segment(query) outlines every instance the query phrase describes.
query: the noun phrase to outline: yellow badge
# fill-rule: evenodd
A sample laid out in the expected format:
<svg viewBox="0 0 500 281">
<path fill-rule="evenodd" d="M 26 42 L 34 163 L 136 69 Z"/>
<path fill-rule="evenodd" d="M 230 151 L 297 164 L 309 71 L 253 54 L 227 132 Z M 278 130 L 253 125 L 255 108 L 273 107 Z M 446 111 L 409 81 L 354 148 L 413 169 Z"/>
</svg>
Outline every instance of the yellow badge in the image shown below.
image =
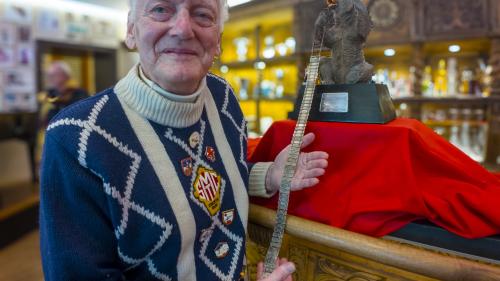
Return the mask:
<svg viewBox="0 0 500 281">
<path fill-rule="evenodd" d="M 211 170 L 205 168 L 200 166 L 198 167 L 196 179 L 193 186 L 193 194 L 200 202 L 204 204 L 207 209 L 212 216 L 218 212 L 220 208 L 220 196 L 221 178 L 215 171 Z"/>
</svg>

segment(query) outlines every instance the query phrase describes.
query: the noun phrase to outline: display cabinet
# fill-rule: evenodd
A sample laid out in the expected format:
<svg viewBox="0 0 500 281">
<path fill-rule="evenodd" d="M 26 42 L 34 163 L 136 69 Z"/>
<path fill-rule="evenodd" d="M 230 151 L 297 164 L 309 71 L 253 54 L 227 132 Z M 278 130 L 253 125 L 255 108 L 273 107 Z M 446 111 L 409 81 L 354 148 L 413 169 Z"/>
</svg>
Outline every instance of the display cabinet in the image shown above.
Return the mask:
<svg viewBox="0 0 500 281">
<path fill-rule="evenodd" d="M 222 54 L 212 69 L 213 72 L 225 78 L 233 87 L 248 122 L 249 131 L 257 135 L 262 133 L 275 120 L 285 119 L 288 112 L 292 110 L 297 86 L 297 55 L 295 49 L 296 42 L 291 27 L 293 23 L 293 5 L 275 10 L 269 10 L 263 13 L 232 19 L 225 26 L 222 44 Z"/>
<path fill-rule="evenodd" d="M 500 2 L 492 0 L 469 1 L 459 0 L 426 1 L 412 0 L 363 0 L 369 10 L 374 26 L 365 48 L 365 59 L 375 67 L 373 81 L 387 84 L 401 117 L 409 117 L 419 119 L 477 160 L 497 166 L 500 154 L 500 106 L 496 97 L 500 92 L 500 6 Z M 284 119 L 303 80 L 304 71 L 307 66 L 315 19 L 326 2 L 319 0 L 311 1 L 297 0 L 286 3 L 280 0 L 268 1 L 256 0 L 231 10 L 232 20 L 227 23 L 223 38 L 223 54 L 214 71 L 224 76 L 234 86 L 252 131 L 262 134 L 270 120 Z M 292 37 L 296 40 L 295 52 L 280 56 L 276 53 L 273 58 L 265 58 L 266 36 L 271 34 L 277 43 Z M 269 95 L 269 80 L 277 82 L 276 69 L 284 69 L 283 82 L 284 87 L 283 96 Z M 247 37 L 247 60 L 239 61 L 235 38 Z M 265 68 L 260 70 L 258 62 L 265 62 Z"/>
</svg>

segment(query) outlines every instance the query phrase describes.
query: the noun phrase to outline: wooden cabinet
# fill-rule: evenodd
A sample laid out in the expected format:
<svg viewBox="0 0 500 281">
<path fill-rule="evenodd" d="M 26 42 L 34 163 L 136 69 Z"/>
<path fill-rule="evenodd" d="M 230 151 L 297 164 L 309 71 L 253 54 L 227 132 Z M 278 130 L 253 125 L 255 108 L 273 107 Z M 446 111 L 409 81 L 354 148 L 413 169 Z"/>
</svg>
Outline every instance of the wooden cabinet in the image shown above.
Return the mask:
<svg viewBox="0 0 500 281">
<path fill-rule="evenodd" d="M 500 265 L 476 260 L 467 255 L 436 248 L 428 248 L 424 245 L 412 244 L 391 240 L 387 237 L 381 238 L 375 238 L 332 227 L 289 215 L 280 254 L 281 257 L 286 257 L 295 263 L 297 269 L 293 280 L 307 281 L 346 280 L 366 281 L 399 280 L 409 281 L 446 280 L 483 281 L 500 279 Z M 251 205 L 249 216 L 247 255 L 249 267 L 250 280 L 255 280 L 256 263 L 263 260 L 271 238 L 276 212 L 256 205 Z"/>
<path fill-rule="evenodd" d="M 491 15 L 489 11 L 491 3 L 489 0 L 477 0 L 473 1 L 465 0 L 420 0 L 417 7 L 419 14 L 417 18 L 418 27 L 423 39 L 428 40 L 438 39 L 439 40 L 472 37 L 476 38 L 488 35 L 490 30 L 490 21 Z"/>
</svg>

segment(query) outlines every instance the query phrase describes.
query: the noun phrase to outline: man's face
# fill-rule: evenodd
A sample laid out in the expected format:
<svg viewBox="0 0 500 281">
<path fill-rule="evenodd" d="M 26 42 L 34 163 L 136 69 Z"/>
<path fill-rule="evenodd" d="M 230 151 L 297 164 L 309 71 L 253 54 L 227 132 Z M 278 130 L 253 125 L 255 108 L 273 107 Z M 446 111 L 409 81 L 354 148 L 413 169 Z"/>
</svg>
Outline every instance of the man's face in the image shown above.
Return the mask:
<svg viewBox="0 0 500 281">
<path fill-rule="evenodd" d="M 168 91 L 177 94 L 190 94 L 194 92 L 212 64 L 214 56 L 220 54 L 220 35 L 218 23 L 219 15 L 217 0 L 137 0 L 135 14 L 129 15 L 129 19 L 126 43 L 129 48 L 137 48 L 139 53 L 141 66 L 146 76 Z"/>
<path fill-rule="evenodd" d="M 61 68 L 54 65 L 51 65 L 48 69 L 46 73 L 46 76 L 47 88 L 56 89 L 60 90 L 65 86 L 66 82 L 69 78 L 64 72 Z"/>
</svg>

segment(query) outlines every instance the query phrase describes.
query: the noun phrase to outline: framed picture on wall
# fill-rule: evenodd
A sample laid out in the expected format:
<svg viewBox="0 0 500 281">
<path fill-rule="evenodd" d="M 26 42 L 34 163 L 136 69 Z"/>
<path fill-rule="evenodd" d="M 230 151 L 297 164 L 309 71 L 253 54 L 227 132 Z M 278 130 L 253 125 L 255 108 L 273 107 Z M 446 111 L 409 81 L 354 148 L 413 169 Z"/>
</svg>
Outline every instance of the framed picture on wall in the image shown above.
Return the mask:
<svg viewBox="0 0 500 281">
<path fill-rule="evenodd" d="M 0 45 L 6 46 L 10 46 L 16 43 L 16 35 L 14 25 L 9 23 L 0 23 Z"/>
<path fill-rule="evenodd" d="M 6 3 L 4 9 L 4 16 L 6 20 L 17 23 L 24 24 L 32 24 L 33 18 L 31 5 L 22 5 L 19 3 Z"/>
<path fill-rule="evenodd" d="M 17 30 L 18 32 L 18 41 L 21 43 L 26 43 L 31 42 L 32 38 L 31 26 L 18 26 Z"/>
<path fill-rule="evenodd" d="M 20 68 L 8 69 L 4 71 L 4 87 L 5 91 L 18 92 L 30 92 L 34 91 L 35 87 L 35 82 L 33 72 L 31 68 L 27 67 Z"/>
<path fill-rule="evenodd" d="M 95 36 L 96 38 L 103 39 L 112 39 L 110 40 L 116 39 L 117 35 L 117 31 L 114 24 L 112 22 L 101 19 L 96 19 L 98 20 L 93 21 L 92 28 L 93 32 L 92 32 Z"/>
<path fill-rule="evenodd" d="M 36 97 L 32 92 L 22 91 L 4 91 L 3 96 L 1 101 L 2 105 L 2 111 L 7 112 L 24 112 L 28 111 L 31 112 L 36 111 L 37 107 Z"/>
<path fill-rule="evenodd" d="M 36 20 L 36 30 L 37 34 L 41 37 L 62 38 L 64 35 L 62 31 L 62 21 L 61 16 L 58 12 L 54 10 L 44 9 L 39 9 L 37 13 Z"/>
<path fill-rule="evenodd" d="M 0 69 L 11 68 L 15 63 L 15 58 L 14 49 L 10 46 L 4 46 L 0 45 Z"/>
<path fill-rule="evenodd" d="M 28 66 L 33 65 L 34 59 L 34 52 L 33 48 L 31 44 L 19 44 L 17 48 L 16 61 L 17 65 L 22 66 Z"/>
<path fill-rule="evenodd" d="M 91 28 L 92 26 L 91 21 L 91 17 L 87 15 L 78 14 L 76 13 L 66 12 L 64 18 L 65 34 L 65 38 L 74 41 L 79 42 L 84 41 L 91 40 L 94 35 L 91 32 Z"/>
</svg>

